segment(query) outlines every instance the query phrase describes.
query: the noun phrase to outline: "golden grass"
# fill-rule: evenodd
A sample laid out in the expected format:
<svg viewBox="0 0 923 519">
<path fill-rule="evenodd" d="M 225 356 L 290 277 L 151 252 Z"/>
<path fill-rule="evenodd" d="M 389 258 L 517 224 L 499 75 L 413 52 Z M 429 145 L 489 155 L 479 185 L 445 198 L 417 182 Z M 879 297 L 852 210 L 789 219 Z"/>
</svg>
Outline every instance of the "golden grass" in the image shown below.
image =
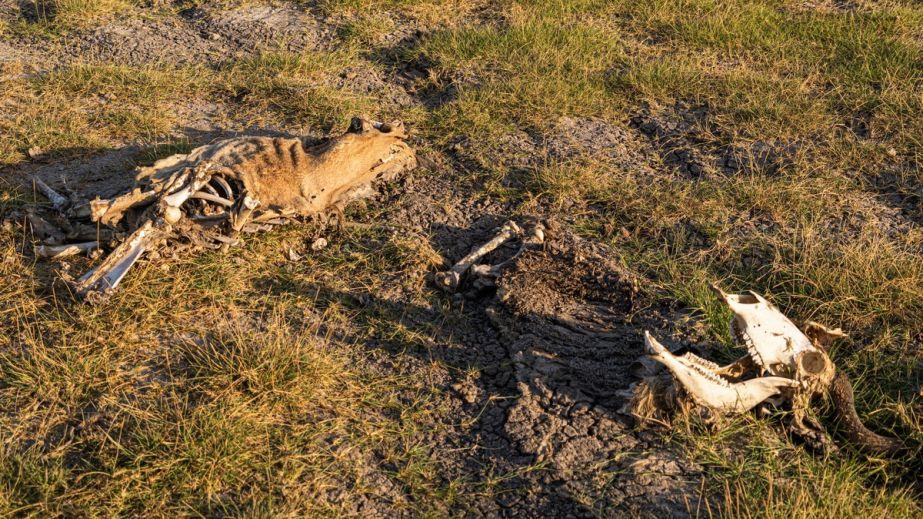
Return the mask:
<svg viewBox="0 0 923 519">
<path fill-rule="evenodd" d="M 71 30 L 91 27 L 113 19 L 117 16 L 124 16 L 137 8 L 139 3 L 135 0 L 34 0 L 34 8 L 39 22 L 55 29 Z"/>
<path fill-rule="evenodd" d="M 57 514 L 79 509 L 92 514 L 108 515 L 158 510 L 165 514 L 300 513 L 334 514 L 351 501 L 331 503 L 328 492 L 346 488 L 355 497 L 380 491 L 370 478 L 380 458 L 395 471 L 377 474 L 409 496 L 440 496 L 426 507 L 450 506 L 460 482 L 441 484 L 437 473 L 439 447 L 419 443 L 422 436 L 442 427 L 440 391 L 420 374 L 440 366 L 411 366 L 413 359 L 395 359 L 386 371 L 370 360 L 357 333 L 406 344 L 419 338 L 396 336 L 393 330 L 373 323 L 393 325 L 388 314 L 380 318 L 341 306 L 339 295 L 379 281 L 378 271 L 418 270 L 400 258 L 406 247 L 420 247 L 406 238 L 353 252 L 355 262 L 340 262 L 335 251 L 291 269 L 279 264 L 278 243 L 260 243 L 238 253 L 263 267 L 242 270 L 228 257 L 201 257 L 198 264 L 175 264 L 176 274 L 192 286 L 184 292 L 170 275 L 141 269 L 109 307 L 75 307 L 49 299 L 44 286 L 32 283 L 8 285 L 2 296 L 16 312 L 4 319 L 3 341 L 0 345 L 0 400 L 17 414 L 0 419 L 5 451 L 0 468 L 0 509 L 5 513 Z M 35 280 L 10 234 L 4 234 L 3 279 Z M 291 285 L 270 298 L 263 282 L 287 277 Z M 292 229 L 274 238 L 286 241 L 305 239 L 305 230 Z M 395 502 L 395 510 L 412 504 Z"/>
<path fill-rule="evenodd" d="M 9 74 L 1 82 L 0 102 L 5 107 L 4 116 L 0 118 L 0 128 L 5 136 L 0 145 L 0 165 L 21 161 L 30 149 L 36 148 L 42 153 L 73 156 L 97 149 L 119 145 L 127 141 L 154 142 L 173 129 L 175 122 L 175 103 L 202 87 L 204 78 L 200 72 L 192 69 L 144 69 L 102 64 L 90 64 L 75 66 L 33 77 Z"/>
</svg>

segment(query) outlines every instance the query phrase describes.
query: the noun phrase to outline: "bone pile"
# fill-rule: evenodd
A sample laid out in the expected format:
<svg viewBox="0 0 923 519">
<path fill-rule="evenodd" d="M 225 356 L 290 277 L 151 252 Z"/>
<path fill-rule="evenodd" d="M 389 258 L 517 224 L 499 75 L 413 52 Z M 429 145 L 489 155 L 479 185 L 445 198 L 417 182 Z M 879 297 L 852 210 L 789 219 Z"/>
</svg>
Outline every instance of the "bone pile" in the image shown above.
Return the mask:
<svg viewBox="0 0 923 519">
<path fill-rule="evenodd" d="M 404 126 L 399 122 L 385 124 L 354 118 L 346 133 L 313 147 L 306 147 L 300 138 L 241 137 L 224 140 L 157 161 L 152 166 L 139 168 L 132 191 L 111 199 L 97 199 L 88 202 L 65 197 L 37 179 L 36 184 L 60 214 L 77 225 L 80 220 L 89 220 L 114 237 L 121 237 L 115 247 L 101 263 L 78 279 L 71 281 L 77 296 L 94 299 L 115 289 L 133 265 L 146 253 L 159 252 L 171 248 L 174 252 L 191 249 L 224 249 L 239 244 L 241 233 L 258 232 L 300 217 L 318 218 L 326 222 L 329 216 L 335 215 L 339 224 L 343 223 L 342 211 L 348 202 L 373 195 L 372 182 L 390 180 L 400 173 L 417 167 L 415 153 L 405 142 Z M 77 243 L 46 244 L 36 248 L 36 255 L 57 258 L 99 248 L 99 240 Z"/>
</svg>

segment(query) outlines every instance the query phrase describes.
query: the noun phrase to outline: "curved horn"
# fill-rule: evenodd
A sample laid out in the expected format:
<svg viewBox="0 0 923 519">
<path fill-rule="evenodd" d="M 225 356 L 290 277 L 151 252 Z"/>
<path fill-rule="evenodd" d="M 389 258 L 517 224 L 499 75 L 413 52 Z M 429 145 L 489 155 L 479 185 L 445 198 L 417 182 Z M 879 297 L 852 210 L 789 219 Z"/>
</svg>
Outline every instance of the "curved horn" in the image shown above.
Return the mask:
<svg viewBox="0 0 923 519">
<path fill-rule="evenodd" d="M 884 453 L 893 452 L 902 448 L 903 444 L 897 439 L 880 435 L 868 429 L 861 421 L 855 409 L 854 394 L 850 381 L 842 370 L 838 370 L 830 389 L 830 395 L 838 416 L 842 420 L 849 441 L 859 447 L 870 451 Z"/>
</svg>

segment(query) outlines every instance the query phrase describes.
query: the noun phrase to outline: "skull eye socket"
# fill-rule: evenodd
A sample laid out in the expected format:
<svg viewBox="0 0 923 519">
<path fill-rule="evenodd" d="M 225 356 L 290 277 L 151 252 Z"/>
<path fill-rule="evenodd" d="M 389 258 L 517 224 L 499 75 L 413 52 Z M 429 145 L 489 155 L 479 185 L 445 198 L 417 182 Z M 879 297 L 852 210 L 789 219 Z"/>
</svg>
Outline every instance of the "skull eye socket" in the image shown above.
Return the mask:
<svg viewBox="0 0 923 519">
<path fill-rule="evenodd" d="M 758 298 L 755 295 L 747 293 L 749 294 L 740 294 L 738 297 L 738 304 L 756 304 L 760 302 Z"/>
</svg>

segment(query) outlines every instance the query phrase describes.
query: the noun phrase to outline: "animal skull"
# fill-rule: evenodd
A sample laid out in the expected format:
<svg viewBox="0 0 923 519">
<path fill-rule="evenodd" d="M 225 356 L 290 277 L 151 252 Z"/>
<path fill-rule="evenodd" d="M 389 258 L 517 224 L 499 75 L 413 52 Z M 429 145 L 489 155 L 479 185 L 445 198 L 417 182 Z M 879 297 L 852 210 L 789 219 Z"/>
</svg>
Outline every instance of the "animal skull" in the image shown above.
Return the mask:
<svg viewBox="0 0 923 519">
<path fill-rule="evenodd" d="M 731 335 L 737 342 L 747 348 L 748 358 L 762 373 L 791 378 L 815 386 L 815 390 L 825 389 L 833 379 L 835 367 L 824 351 L 820 348 L 790 320 L 774 306 L 757 293 L 751 292 L 744 294 L 726 294 L 718 286 L 712 286 L 716 292 L 728 306 L 734 315 L 729 324 Z M 828 333 L 843 335 L 838 329 Z"/>
<path fill-rule="evenodd" d="M 416 166 L 415 154 L 407 144 L 402 123 L 385 124 L 354 118 L 346 133 L 316 146 L 306 147 L 300 138 L 242 137 L 224 140 L 157 161 L 152 166 L 139 168 L 133 191 L 114 198 L 75 205 L 66 212 L 73 218 L 87 217 L 105 226 L 125 229 L 130 233 L 100 264 L 73 283 L 79 296 L 104 293 L 115 288 L 135 262 L 144 254 L 168 240 L 183 237 L 195 247 L 224 248 L 237 244 L 239 232 L 255 232 L 297 217 L 323 217 L 332 212 L 339 216 L 338 222 L 342 224 L 342 210 L 349 201 L 372 195 L 370 184 L 377 180 L 387 180 Z M 62 197 L 45 185 L 41 185 L 54 206 L 63 211 Z"/>
<path fill-rule="evenodd" d="M 712 287 L 733 312 L 730 324 L 732 337 L 747 350 L 747 355 L 724 367 L 690 353 L 679 356 L 674 355 L 645 331 L 645 345 L 652 358 L 665 366 L 695 403 L 719 415 L 741 414 L 764 402 L 776 404 L 790 403 L 792 412 L 791 430 L 816 447 L 823 449 L 835 448 L 820 424 L 809 416 L 809 405 L 815 397 L 830 394 L 833 398 L 836 409 L 846 426 L 848 436 L 861 447 L 879 451 L 892 450 L 899 447 L 899 441 L 874 434 L 862 424 L 855 412 L 851 386 L 845 374 L 837 372 L 825 349 L 834 339 L 845 336 L 839 329 L 830 330 L 816 323 L 807 323 L 803 331 L 774 306 L 758 294 L 726 294 L 719 287 Z"/>
</svg>

